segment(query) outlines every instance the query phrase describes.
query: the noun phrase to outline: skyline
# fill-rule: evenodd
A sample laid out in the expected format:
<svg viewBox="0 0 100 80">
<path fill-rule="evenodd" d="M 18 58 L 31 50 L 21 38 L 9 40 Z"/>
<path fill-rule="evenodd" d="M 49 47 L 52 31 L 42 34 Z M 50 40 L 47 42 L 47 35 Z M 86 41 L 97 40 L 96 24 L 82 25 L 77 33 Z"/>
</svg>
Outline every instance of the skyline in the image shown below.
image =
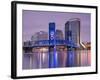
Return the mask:
<svg viewBox="0 0 100 80">
<path fill-rule="evenodd" d="M 90 42 L 90 25 L 91 27 L 90 22 L 90 14 L 88 13 L 79 13 L 63 12 L 53 12 L 49 11 L 51 12 L 43 11 L 37 11 L 23 10 L 23 15 L 22 20 L 23 18 L 22 22 L 23 20 L 22 24 L 23 22 L 23 29 L 22 33 L 23 37 L 23 41 L 25 41 L 30 40 L 32 35 L 37 32 L 42 31 L 50 32 L 48 31 L 49 29 L 48 30 L 49 26 L 50 21 L 51 22 L 55 22 L 56 26 L 56 29 L 58 29 L 62 30 L 63 34 L 65 34 L 65 29 L 64 31 L 65 27 L 65 24 L 69 19 L 74 18 L 80 18 L 81 23 L 80 27 L 81 25 L 80 34 L 81 42 L 88 41 L 86 42 Z"/>
</svg>

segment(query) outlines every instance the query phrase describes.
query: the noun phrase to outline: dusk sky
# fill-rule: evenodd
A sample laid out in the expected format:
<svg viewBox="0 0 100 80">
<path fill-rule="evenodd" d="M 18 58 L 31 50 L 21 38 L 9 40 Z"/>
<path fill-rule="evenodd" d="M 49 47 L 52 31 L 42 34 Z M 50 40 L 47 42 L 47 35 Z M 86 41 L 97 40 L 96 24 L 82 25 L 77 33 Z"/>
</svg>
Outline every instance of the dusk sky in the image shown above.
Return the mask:
<svg viewBox="0 0 100 80">
<path fill-rule="evenodd" d="M 56 26 L 56 29 L 59 29 L 63 31 L 63 35 L 65 31 L 64 28 L 65 30 L 65 24 L 69 19 L 74 18 L 80 18 L 81 23 L 80 26 L 80 32 L 81 30 L 80 35 L 80 37 L 82 42 L 86 42 L 86 41 L 90 42 L 91 38 L 90 40 L 90 33 L 91 27 L 90 29 L 91 25 L 90 26 L 91 22 L 91 14 L 87 13 L 80 13 L 76 12 L 78 13 L 64 12 L 53 12 L 49 11 L 51 12 L 43 11 L 37 11 L 27 10 L 23 10 L 22 19 L 23 32 L 22 33 L 23 37 L 23 41 L 31 40 L 31 36 L 35 34 L 34 33 L 41 31 L 45 31 L 48 32 L 49 24 L 51 22 L 55 22 Z"/>
</svg>

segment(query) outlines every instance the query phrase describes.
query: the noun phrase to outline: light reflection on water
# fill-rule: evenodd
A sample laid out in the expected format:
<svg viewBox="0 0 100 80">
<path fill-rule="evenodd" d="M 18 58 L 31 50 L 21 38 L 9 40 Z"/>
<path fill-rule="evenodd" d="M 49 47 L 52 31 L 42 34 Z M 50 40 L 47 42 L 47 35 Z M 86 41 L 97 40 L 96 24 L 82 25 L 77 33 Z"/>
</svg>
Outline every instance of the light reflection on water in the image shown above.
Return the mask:
<svg viewBox="0 0 100 80">
<path fill-rule="evenodd" d="M 57 56 L 56 54 L 57 59 L 56 57 L 58 64 L 57 68 L 58 67 L 77 67 L 86 66 L 90 66 L 91 64 L 91 51 L 89 50 L 77 50 L 73 51 L 66 51 L 68 52 L 62 51 L 57 51 Z M 40 52 L 36 53 L 23 53 L 23 69 L 35 69 L 44 68 L 48 68 L 49 67 L 49 54 L 53 55 L 53 52 L 47 53 L 49 52 Z M 53 57 L 50 58 L 51 60 L 52 63 L 53 61 Z"/>
</svg>

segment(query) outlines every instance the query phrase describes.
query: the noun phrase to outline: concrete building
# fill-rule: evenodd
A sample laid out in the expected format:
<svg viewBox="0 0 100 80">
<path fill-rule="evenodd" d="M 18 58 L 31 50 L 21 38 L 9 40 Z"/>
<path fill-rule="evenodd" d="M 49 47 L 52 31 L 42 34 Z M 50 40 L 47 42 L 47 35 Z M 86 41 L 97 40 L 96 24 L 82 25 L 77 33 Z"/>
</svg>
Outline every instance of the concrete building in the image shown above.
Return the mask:
<svg viewBox="0 0 100 80">
<path fill-rule="evenodd" d="M 33 41 L 44 40 L 48 40 L 48 33 L 44 31 L 40 31 L 36 33 L 31 37 L 32 42 Z"/>
<path fill-rule="evenodd" d="M 33 44 L 37 44 L 37 45 L 41 43 L 42 45 L 43 40 L 48 40 L 48 33 L 44 31 L 40 31 L 36 33 L 31 37 L 31 40 L 35 43 Z"/>
</svg>

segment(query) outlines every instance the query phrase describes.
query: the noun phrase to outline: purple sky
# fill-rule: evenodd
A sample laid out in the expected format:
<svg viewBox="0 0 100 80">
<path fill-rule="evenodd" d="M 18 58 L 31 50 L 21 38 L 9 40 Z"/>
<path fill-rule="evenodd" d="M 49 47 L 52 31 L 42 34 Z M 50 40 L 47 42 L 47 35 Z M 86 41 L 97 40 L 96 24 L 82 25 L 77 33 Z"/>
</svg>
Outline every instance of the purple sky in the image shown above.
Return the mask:
<svg viewBox="0 0 100 80">
<path fill-rule="evenodd" d="M 35 32 L 44 31 L 48 32 L 48 29 L 49 25 L 48 27 L 49 22 L 55 22 L 56 24 L 56 29 L 59 29 L 63 31 L 63 35 L 64 33 L 65 24 L 69 19 L 74 18 L 80 18 L 81 22 L 80 37 L 82 42 L 86 41 L 90 41 L 90 28 L 91 24 L 90 26 L 91 22 L 90 24 L 91 20 L 90 22 L 91 18 L 91 15 L 88 13 L 77 13 L 65 12 L 67 13 L 63 12 L 53 12 L 39 11 L 23 10 L 23 17 L 22 15 L 23 22 L 22 20 L 23 24 L 22 22 L 23 26 L 23 34 L 22 32 L 23 37 L 23 41 L 31 40 L 31 37 Z"/>
</svg>

